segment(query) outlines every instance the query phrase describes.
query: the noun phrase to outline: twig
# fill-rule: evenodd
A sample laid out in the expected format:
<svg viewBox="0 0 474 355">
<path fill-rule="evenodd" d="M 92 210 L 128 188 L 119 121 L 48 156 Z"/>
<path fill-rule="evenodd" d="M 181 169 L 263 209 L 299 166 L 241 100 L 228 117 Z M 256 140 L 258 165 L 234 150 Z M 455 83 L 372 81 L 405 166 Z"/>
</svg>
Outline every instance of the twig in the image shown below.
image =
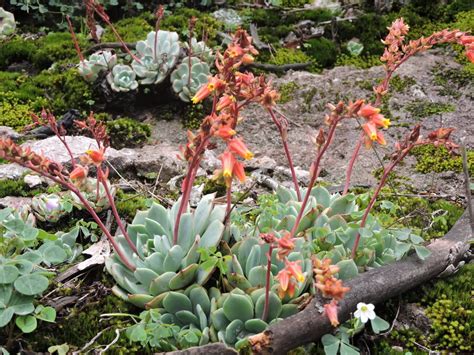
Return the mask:
<svg viewBox="0 0 474 355">
<path fill-rule="evenodd" d="M 308 68 L 312 63 L 311 62 L 301 63 L 296 63 L 281 65 L 276 65 L 264 63 L 259 63 L 255 62 L 248 65 L 246 66 L 250 68 L 255 68 L 269 71 L 274 72 L 282 72 L 290 70 L 300 70 Z"/>
<path fill-rule="evenodd" d="M 111 343 L 108 344 L 104 349 L 99 352 L 99 354 L 102 354 L 106 352 L 110 347 L 116 343 L 117 343 L 120 338 L 120 332 L 126 329 L 115 329 L 116 336 Z"/>
<path fill-rule="evenodd" d="M 463 167 L 463 171 L 465 183 L 465 189 L 469 215 L 470 220 L 471 234 L 474 234 L 474 218 L 471 200 L 470 181 L 469 171 L 467 159 L 466 148 L 464 144 L 460 146 L 460 149 L 462 157 Z"/>
<path fill-rule="evenodd" d="M 261 49 L 269 50 L 270 48 L 270 46 L 268 44 L 261 41 L 259 36 L 258 33 L 257 27 L 254 23 L 250 24 L 249 28 L 251 36 L 252 36 L 253 42 L 257 48 L 263 50 Z"/>
<path fill-rule="evenodd" d="M 123 49 L 123 45 L 119 42 L 102 42 L 104 43 L 99 43 L 92 46 L 86 50 L 85 49 L 84 54 L 90 54 L 103 49 Z M 124 43 L 128 48 L 132 49 L 135 49 L 137 43 L 135 42 L 126 42 Z"/>
<path fill-rule="evenodd" d="M 400 299 L 399 298 L 398 308 L 396 314 L 394 318 L 391 326 L 389 330 L 386 332 L 379 334 L 382 336 L 388 335 L 393 329 L 395 325 L 395 323 L 399 315 L 399 314 L 401 307 Z"/>
<path fill-rule="evenodd" d="M 87 343 L 78 351 L 72 352 L 73 355 L 79 354 L 83 352 L 88 348 L 94 344 L 94 343 L 103 333 L 111 328 L 111 326 L 108 327 L 102 330 L 98 333 Z"/>
</svg>

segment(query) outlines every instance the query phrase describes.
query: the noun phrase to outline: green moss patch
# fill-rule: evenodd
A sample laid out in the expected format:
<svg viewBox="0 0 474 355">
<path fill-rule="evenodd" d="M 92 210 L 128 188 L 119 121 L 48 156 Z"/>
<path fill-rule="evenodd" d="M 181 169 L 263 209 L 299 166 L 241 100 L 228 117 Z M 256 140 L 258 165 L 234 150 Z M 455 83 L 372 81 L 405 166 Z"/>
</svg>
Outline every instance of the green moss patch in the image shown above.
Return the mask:
<svg viewBox="0 0 474 355">
<path fill-rule="evenodd" d="M 415 168 L 418 172 L 425 173 L 435 172 L 438 173 L 446 171 L 462 172 L 462 160 L 460 156 L 452 156 L 444 146 L 436 147 L 433 145 L 425 145 L 423 146 L 416 147 L 412 150 L 412 154 L 417 158 L 417 163 Z M 474 151 L 467 151 L 469 171 L 471 175 L 474 174 Z"/>
<path fill-rule="evenodd" d="M 135 42 L 141 40 L 145 40 L 149 32 L 155 30 L 144 18 L 138 17 L 134 17 L 132 18 L 128 18 L 117 21 L 114 25 L 115 28 L 118 33 L 125 42 Z M 102 39 L 103 42 L 114 42 L 118 41 L 109 25 L 107 27 Z"/>
<path fill-rule="evenodd" d="M 437 103 L 425 100 L 418 99 L 409 103 L 405 106 L 405 110 L 411 114 L 411 117 L 418 119 L 426 118 L 427 117 L 438 114 L 455 111 L 455 106 L 451 104 L 443 103 Z"/>
<path fill-rule="evenodd" d="M 294 95 L 295 93 L 300 87 L 297 83 L 293 82 L 287 82 L 289 83 L 282 84 L 279 88 L 280 97 L 279 102 L 283 104 L 293 100 L 294 99 Z"/>
<path fill-rule="evenodd" d="M 120 118 L 115 120 L 109 121 L 106 124 L 108 134 L 110 138 L 111 146 L 117 149 L 120 149 L 126 147 L 136 147 L 143 146 L 147 141 L 151 135 L 151 130 L 150 125 L 128 118 Z"/>
</svg>

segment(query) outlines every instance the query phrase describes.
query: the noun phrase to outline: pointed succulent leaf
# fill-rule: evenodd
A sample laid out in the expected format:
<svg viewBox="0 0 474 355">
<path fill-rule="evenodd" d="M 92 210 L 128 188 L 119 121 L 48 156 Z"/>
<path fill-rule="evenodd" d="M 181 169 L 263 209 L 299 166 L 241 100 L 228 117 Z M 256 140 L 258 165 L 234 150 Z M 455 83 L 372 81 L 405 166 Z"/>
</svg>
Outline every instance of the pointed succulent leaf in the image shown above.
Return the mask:
<svg viewBox="0 0 474 355">
<path fill-rule="evenodd" d="M 261 245 L 255 244 L 252 248 L 249 253 L 245 268 L 246 272 L 246 275 L 249 275 L 251 269 L 257 266 L 260 266 L 261 254 Z"/>
<path fill-rule="evenodd" d="M 280 299 L 274 292 L 269 292 L 269 310 L 268 315 L 266 321 L 268 322 L 279 317 L 282 309 L 282 303 Z M 265 294 L 260 296 L 255 305 L 255 318 L 262 318 L 264 309 L 265 299 Z"/>
<path fill-rule="evenodd" d="M 264 321 L 260 319 L 254 318 L 256 319 L 251 319 L 246 321 L 245 324 L 245 330 L 251 333 L 257 334 L 262 332 L 267 328 L 268 324 Z"/>
<path fill-rule="evenodd" d="M 193 288 L 190 292 L 189 297 L 193 306 L 193 310 L 197 311 L 196 310 L 197 306 L 200 306 L 201 308 L 206 314 L 210 312 L 211 301 L 205 288 L 199 286 L 195 288 Z"/>
<path fill-rule="evenodd" d="M 234 319 L 227 327 L 225 333 L 225 340 L 227 344 L 233 344 L 237 341 L 237 337 L 239 333 L 243 330 L 244 326 L 244 324 L 242 320 L 238 319 Z"/>
<path fill-rule="evenodd" d="M 159 276 L 159 275 L 152 270 L 147 268 L 138 268 L 134 271 L 134 275 L 139 282 L 140 282 L 148 288 L 150 284 L 153 280 Z"/>
<path fill-rule="evenodd" d="M 193 215 L 190 213 L 184 213 L 181 217 L 178 235 L 178 243 L 182 248 L 185 253 L 187 253 L 195 240 L 194 227 Z"/>
<path fill-rule="evenodd" d="M 179 245 L 174 245 L 168 252 L 164 259 L 163 266 L 166 271 L 169 272 L 169 271 L 176 272 L 179 268 L 182 260 L 185 255 L 183 248 Z"/>
<path fill-rule="evenodd" d="M 199 321 L 199 326 L 201 330 L 203 330 L 208 327 L 208 318 L 206 314 L 201 306 L 202 305 L 197 304 L 195 313 L 197 314 Z"/>
<path fill-rule="evenodd" d="M 128 297 L 128 301 L 136 306 L 141 308 L 145 308 L 147 303 L 153 300 L 154 297 L 148 294 L 130 294 Z"/>
<path fill-rule="evenodd" d="M 227 298 L 224 302 L 223 307 L 224 313 L 228 320 L 232 321 L 236 319 L 239 319 L 244 322 L 254 317 L 254 307 L 252 302 L 246 296 L 232 293 Z"/>
<path fill-rule="evenodd" d="M 182 310 L 177 312 L 176 311 L 175 317 L 184 325 L 188 325 L 192 324 L 199 327 L 199 320 L 197 316 L 191 312 L 186 310 Z"/>
<path fill-rule="evenodd" d="M 167 312 L 172 313 L 170 314 L 175 314 L 180 311 L 184 310 L 192 312 L 192 306 L 191 302 L 188 297 L 181 293 L 175 292 L 169 292 L 163 300 L 163 306 Z"/>
<path fill-rule="evenodd" d="M 207 248 L 214 247 L 218 245 L 221 239 L 224 230 L 224 226 L 223 223 L 218 220 L 214 220 L 207 228 L 205 233 L 204 234 L 201 238 L 199 245 L 202 248 Z"/>
<path fill-rule="evenodd" d="M 253 267 L 248 274 L 248 280 L 252 286 L 257 288 L 264 287 L 266 283 L 266 270 L 267 270 L 266 266 L 261 265 L 259 266 Z M 273 283 L 272 276 L 270 279 L 270 285 L 274 284 Z"/>
<path fill-rule="evenodd" d="M 297 313 L 298 311 L 298 306 L 294 304 L 283 304 L 281 310 L 279 317 L 282 318 L 286 318 Z"/>
<path fill-rule="evenodd" d="M 246 290 L 252 288 L 253 286 L 247 278 L 243 275 L 235 273 L 231 273 L 228 277 L 228 280 L 232 287 L 239 288 L 239 289 Z"/>
<path fill-rule="evenodd" d="M 243 269 L 246 270 L 246 265 L 251 251 L 253 247 L 259 243 L 257 239 L 255 238 L 246 238 L 241 243 L 239 247 L 237 252 L 238 260 Z"/>
<path fill-rule="evenodd" d="M 214 198 L 215 198 L 215 194 L 209 194 L 204 196 L 198 204 L 194 213 L 194 235 L 200 235 L 204 232 L 205 228 L 208 224 L 208 220 L 210 215 L 212 211 Z"/>
<path fill-rule="evenodd" d="M 156 252 L 154 253 L 153 253 L 145 259 L 145 263 L 147 267 L 153 271 L 158 274 L 161 274 L 165 272 L 164 266 L 163 265 L 164 261 L 164 257 L 161 253 L 157 252 Z"/>
<path fill-rule="evenodd" d="M 199 267 L 198 264 L 192 264 L 178 272 L 169 282 L 169 286 L 171 290 L 176 290 L 185 288 L 187 286 L 192 283 L 195 279 L 197 271 Z"/>
<path fill-rule="evenodd" d="M 168 235 L 168 232 L 163 228 L 161 224 L 160 224 L 154 220 L 149 218 L 146 218 L 145 223 L 145 227 L 147 231 L 147 234 L 151 236 L 156 236 L 156 235 L 160 236 L 164 236 Z"/>
<path fill-rule="evenodd" d="M 169 284 L 171 279 L 176 276 L 176 272 L 165 272 L 153 280 L 150 284 L 149 289 L 148 291 L 154 296 L 156 296 L 162 293 L 166 292 L 170 290 L 170 286 Z"/>
<path fill-rule="evenodd" d="M 357 266 L 353 260 L 349 259 L 350 260 L 342 260 L 340 261 L 335 265 L 339 267 L 338 278 L 342 280 L 347 280 L 352 278 L 358 275 L 358 270 Z"/>
<path fill-rule="evenodd" d="M 193 243 L 187 254 L 183 260 L 182 261 L 182 267 L 184 268 L 190 265 L 199 261 L 199 257 L 200 257 L 198 250 L 200 247 L 199 248 L 200 237 L 197 235 L 195 238 Z"/>
<path fill-rule="evenodd" d="M 216 330 L 222 330 L 226 329 L 226 328 L 230 322 L 228 318 L 226 316 L 223 309 L 219 308 L 214 312 L 211 313 L 211 323 Z"/>
</svg>

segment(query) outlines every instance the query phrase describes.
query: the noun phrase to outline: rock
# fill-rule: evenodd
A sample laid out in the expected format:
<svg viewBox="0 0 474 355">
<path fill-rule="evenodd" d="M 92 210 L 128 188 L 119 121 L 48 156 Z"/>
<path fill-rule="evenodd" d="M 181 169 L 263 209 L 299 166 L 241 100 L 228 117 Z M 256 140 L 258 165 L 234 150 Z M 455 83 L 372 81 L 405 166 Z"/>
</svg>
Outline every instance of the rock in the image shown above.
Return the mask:
<svg viewBox="0 0 474 355">
<path fill-rule="evenodd" d="M 0 207 L 3 208 L 11 208 L 18 209 L 23 207 L 24 206 L 28 206 L 31 204 L 32 198 L 28 197 L 17 197 L 7 196 L 9 197 L 0 198 Z"/>
<path fill-rule="evenodd" d="M 19 139 L 22 135 L 11 128 L 7 126 L 0 126 L 0 139 L 6 139 L 11 138 L 9 139 L 15 140 Z"/>
<path fill-rule="evenodd" d="M 24 176 L 24 182 L 31 188 L 33 188 L 42 184 L 42 181 L 40 177 L 41 176 L 29 174 Z"/>
<path fill-rule="evenodd" d="M 118 172 L 121 175 L 132 176 L 140 174 L 144 175 L 151 172 L 159 173 L 161 181 L 168 181 L 169 179 L 182 171 L 185 164 L 177 159 L 178 150 L 167 144 L 158 144 L 151 146 L 147 146 L 137 149 L 127 149 L 118 150 L 108 147 L 106 156 L 108 161 L 112 167 L 111 174 Z M 29 147 L 33 152 L 41 153 L 46 157 L 56 161 L 67 166 L 70 162 L 70 157 L 67 151 L 57 137 L 55 136 L 42 140 L 25 142 L 21 147 Z M 87 149 L 98 149 L 95 140 L 82 136 L 66 136 L 66 140 L 74 157 L 78 157 L 84 154 Z M 15 164 L 0 165 L 0 179 L 17 179 L 28 170 Z"/>
<path fill-rule="evenodd" d="M 201 167 L 207 171 L 207 172 L 212 173 L 217 169 L 221 168 L 221 162 L 216 155 L 214 151 L 208 150 L 206 151 L 205 151 L 203 159 L 201 163 Z"/>
<path fill-rule="evenodd" d="M 245 165 L 246 169 L 250 169 L 251 170 L 255 169 L 259 169 L 263 171 L 274 171 L 277 166 L 277 165 L 276 161 L 268 156 L 264 155 L 262 156 L 258 156 L 245 163 Z"/>
</svg>

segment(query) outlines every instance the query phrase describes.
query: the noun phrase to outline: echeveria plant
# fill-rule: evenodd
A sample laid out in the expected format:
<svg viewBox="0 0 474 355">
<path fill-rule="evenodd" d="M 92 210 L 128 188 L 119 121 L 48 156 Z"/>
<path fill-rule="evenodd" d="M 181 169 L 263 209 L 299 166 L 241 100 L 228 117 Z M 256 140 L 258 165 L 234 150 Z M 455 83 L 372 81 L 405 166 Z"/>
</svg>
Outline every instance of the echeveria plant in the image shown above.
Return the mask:
<svg viewBox="0 0 474 355">
<path fill-rule="evenodd" d="M 137 89 L 138 85 L 136 78 L 136 74 L 130 66 L 126 65 L 119 64 L 113 67 L 112 72 L 107 75 L 107 80 L 113 90 L 119 92 L 126 92 Z"/>
<path fill-rule="evenodd" d="M 0 39 L 3 39 L 11 35 L 15 32 L 16 26 L 15 19 L 13 13 L 6 11 L 1 7 L 0 8 Z"/>
</svg>

